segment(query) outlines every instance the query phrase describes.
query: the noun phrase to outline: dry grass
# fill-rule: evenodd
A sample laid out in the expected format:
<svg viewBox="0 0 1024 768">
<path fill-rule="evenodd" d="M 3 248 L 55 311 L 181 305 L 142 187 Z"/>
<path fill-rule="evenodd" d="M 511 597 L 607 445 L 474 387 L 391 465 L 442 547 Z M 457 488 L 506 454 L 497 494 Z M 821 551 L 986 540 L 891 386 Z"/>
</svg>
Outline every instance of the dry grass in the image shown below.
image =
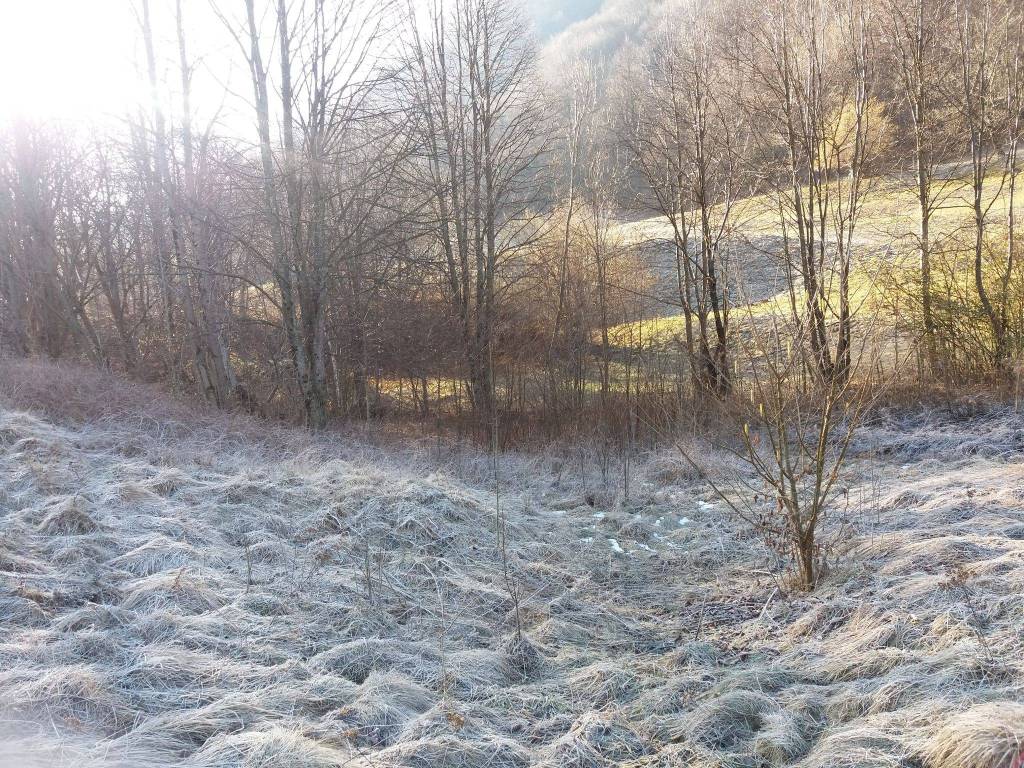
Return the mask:
<svg viewBox="0 0 1024 768">
<path fill-rule="evenodd" d="M 190 766 L 195 768 L 579 766 L 924 766 L 931 768 L 1012 768 L 1024 733 L 1022 659 L 1024 655 L 1024 419 L 1009 410 L 880 417 L 858 441 L 846 515 L 855 532 L 845 557 L 812 596 L 780 593 L 778 568 L 749 529 L 729 518 L 695 473 L 674 471 L 671 458 L 655 454 L 640 461 L 629 500 L 601 482 L 595 458 L 542 454 L 503 457 L 502 505 L 509 516 L 512 572 L 523 593 L 521 641 L 495 544 L 493 493 L 486 455 L 413 444 L 385 449 L 339 435 L 318 437 L 233 416 L 192 411 L 150 389 L 56 370 L 48 380 L 71 389 L 67 397 L 24 382 L 48 377 L 41 363 L 0 374 L 0 766 L 7 768 Z M 744 470 L 709 453 L 708 463 Z"/>
<path fill-rule="evenodd" d="M 989 768 L 993 766 L 1019 766 L 1024 760 L 1024 705 L 1011 701 L 1001 701 L 979 705 L 954 716 L 932 737 L 927 750 L 929 764 L 938 768 Z"/>
</svg>

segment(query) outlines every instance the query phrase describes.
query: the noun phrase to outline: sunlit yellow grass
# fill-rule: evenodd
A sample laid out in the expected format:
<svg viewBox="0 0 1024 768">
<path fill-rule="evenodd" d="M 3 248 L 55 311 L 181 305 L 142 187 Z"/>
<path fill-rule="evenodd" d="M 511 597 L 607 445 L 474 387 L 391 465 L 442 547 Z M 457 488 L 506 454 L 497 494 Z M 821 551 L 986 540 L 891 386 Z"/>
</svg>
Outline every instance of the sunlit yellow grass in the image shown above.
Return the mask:
<svg viewBox="0 0 1024 768">
<path fill-rule="evenodd" d="M 873 179 L 867 182 L 865 198 L 859 216 L 857 237 L 884 244 L 897 238 L 916 237 L 918 229 L 918 212 L 915 190 L 907 180 Z M 937 195 L 938 205 L 931 219 L 934 236 L 941 237 L 963 226 L 965 218 L 970 215 L 973 202 L 971 185 L 968 176 L 933 182 L 933 194 Z M 734 203 L 730 215 L 734 231 L 740 237 L 753 238 L 760 236 L 782 234 L 779 219 L 780 206 L 777 193 L 750 196 Z M 620 223 L 617 229 L 626 241 L 635 244 L 659 239 L 672 240 L 673 232 L 670 222 L 663 216 L 653 216 Z M 1009 197 L 1000 171 L 992 171 L 986 176 L 983 202 L 989 221 L 997 221 L 1006 218 Z"/>
<path fill-rule="evenodd" d="M 917 247 L 919 226 L 918 202 L 914 190 L 906 180 L 870 180 L 856 230 L 857 248 L 871 252 L 868 258 L 860 257 L 850 277 L 850 305 L 854 312 L 883 311 L 892 304 L 892 297 L 883 294 L 894 287 L 920 280 L 916 266 L 905 263 L 901 257 L 912 255 Z M 933 188 L 939 202 L 931 218 L 931 238 L 938 249 L 947 238 L 960 235 L 973 226 L 973 193 L 969 177 L 935 181 Z M 614 345 L 623 347 L 660 346 L 685 338 L 685 318 L 683 313 L 621 324 L 610 329 L 609 337 Z M 736 235 L 742 239 L 781 235 L 778 196 L 765 194 L 735 202 L 731 215 Z M 987 221 L 997 226 L 1005 222 L 1010 197 L 1001 172 L 993 171 L 986 176 L 983 201 Z M 788 316 L 792 313 L 790 293 L 782 291 L 764 300 L 731 309 L 732 317 L 738 320 Z M 672 225 L 661 216 L 619 224 L 623 237 L 632 243 L 672 238 Z M 827 291 L 832 308 L 838 311 L 837 286 L 830 286 Z M 798 307 L 802 311 L 802 295 L 797 294 Z M 940 292 L 943 276 L 936 275 Z"/>
<path fill-rule="evenodd" d="M 379 383 L 379 390 L 381 394 L 387 397 L 395 404 L 405 408 L 410 408 L 421 402 L 422 394 L 422 382 L 408 379 L 382 378 Z M 446 377 L 427 377 L 427 395 L 431 404 L 436 403 L 438 399 L 445 400 L 453 399 L 457 395 L 466 396 L 465 386 L 458 378 Z"/>
</svg>

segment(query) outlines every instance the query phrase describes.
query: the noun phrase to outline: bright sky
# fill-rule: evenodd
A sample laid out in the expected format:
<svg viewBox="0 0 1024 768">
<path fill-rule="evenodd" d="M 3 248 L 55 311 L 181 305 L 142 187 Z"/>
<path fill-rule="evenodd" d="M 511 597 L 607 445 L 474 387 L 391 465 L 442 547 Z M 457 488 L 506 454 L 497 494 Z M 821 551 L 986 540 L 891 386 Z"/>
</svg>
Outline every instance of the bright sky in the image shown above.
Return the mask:
<svg viewBox="0 0 1024 768">
<path fill-rule="evenodd" d="M 128 0 L 0 0 L 0 114 L 40 116 L 93 116 L 112 111 L 120 112 L 140 96 L 132 62 L 136 25 Z"/>
<path fill-rule="evenodd" d="M 122 115 L 147 98 L 144 77 L 135 67 L 143 60 L 136 9 L 142 5 L 136 0 L 0 0 L 0 121 L 16 116 L 69 118 L 88 121 Z M 198 119 L 208 119 L 225 102 L 225 89 L 237 88 L 244 93 L 248 90 L 247 73 L 239 68 L 234 52 L 235 46 L 211 13 L 208 0 L 188 0 L 184 3 L 190 59 L 202 62 L 194 80 L 194 102 L 199 112 Z M 601 0 L 522 0 L 539 33 L 543 38 L 594 12 Z M 151 0 L 158 56 L 168 82 L 177 82 L 173 0 Z M 218 6 L 241 20 L 242 0 L 217 0 Z M 221 120 L 232 120 L 229 112 L 220 114 Z"/>
</svg>

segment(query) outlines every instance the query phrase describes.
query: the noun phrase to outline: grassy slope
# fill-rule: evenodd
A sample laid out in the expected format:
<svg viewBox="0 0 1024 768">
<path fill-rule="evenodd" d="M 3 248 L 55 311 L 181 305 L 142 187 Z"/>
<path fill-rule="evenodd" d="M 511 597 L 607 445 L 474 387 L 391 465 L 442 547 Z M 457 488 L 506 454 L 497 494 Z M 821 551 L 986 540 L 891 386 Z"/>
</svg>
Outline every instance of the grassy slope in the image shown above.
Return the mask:
<svg viewBox="0 0 1024 768">
<path fill-rule="evenodd" d="M 312 439 L 301 432 L 199 413 L 149 391 L 83 372 L 7 365 L 0 384 L 0 766 L 188 766 L 239 768 L 391 766 L 896 766 L 946 749 L 1005 749 L 1024 733 L 1024 714 L 1010 703 L 1024 696 L 1024 464 L 1024 419 L 1011 413 L 891 421 L 866 429 L 854 461 L 847 514 L 857 533 L 843 538 L 844 558 L 813 596 L 778 590 L 761 544 L 722 510 L 701 482 L 670 454 L 648 456 L 637 471 L 629 501 L 591 472 L 559 455 L 505 457 L 502 504 L 509 518 L 513 568 L 524 588 L 524 641 L 519 643 L 493 537 L 494 495 L 482 454 L 376 449 L 349 436 Z M 725 478 L 744 471 L 711 450 L 702 452 Z M 937 758 L 928 765 L 974 766 Z M 949 578 L 963 568 L 963 587 Z"/>
<path fill-rule="evenodd" d="M 783 278 L 778 255 L 783 250 L 775 196 L 761 195 L 739 201 L 732 213 L 737 240 L 747 243 L 733 258 L 739 284 L 733 286 L 734 312 L 746 318 L 749 311 L 754 317 L 789 313 L 789 297 L 783 288 Z M 877 179 L 869 182 L 866 199 L 856 230 L 856 241 L 863 254 L 882 258 L 889 264 L 900 254 L 912 254 L 917 245 L 918 209 L 914 190 L 904 181 Z M 973 220 L 973 198 L 968 178 L 956 177 L 935 183 L 939 202 L 932 217 L 931 232 L 935 243 L 964 230 Z M 682 314 L 665 314 L 644 321 L 642 329 L 639 323 L 626 323 L 611 330 L 612 337 L 622 343 L 634 343 L 641 336 L 656 343 L 665 343 L 683 332 L 684 322 Z M 627 242 L 671 241 L 672 227 L 665 219 L 656 216 L 620 224 L 619 229 Z M 996 225 L 1005 223 L 1009 197 L 998 173 L 991 173 L 986 181 L 985 202 L 988 220 Z M 851 278 L 853 306 L 868 300 L 877 267 L 869 263 L 855 270 Z"/>
</svg>

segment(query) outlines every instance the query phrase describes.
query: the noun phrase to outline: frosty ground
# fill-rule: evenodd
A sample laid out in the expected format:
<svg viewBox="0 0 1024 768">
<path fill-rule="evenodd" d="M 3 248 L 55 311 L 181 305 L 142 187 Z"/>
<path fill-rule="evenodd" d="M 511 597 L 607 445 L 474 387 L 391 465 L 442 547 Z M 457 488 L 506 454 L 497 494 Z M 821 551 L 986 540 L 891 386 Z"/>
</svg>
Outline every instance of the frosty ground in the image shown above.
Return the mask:
<svg viewBox="0 0 1024 768">
<path fill-rule="evenodd" d="M 203 412 L 150 390 L 94 374 L 23 364 L 0 383 L 0 760 L 2 768 L 181 766 L 228 768 L 444 766 L 946 766 L 1010 768 L 1024 744 L 1024 576 L 1024 417 L 1002 406 L 879 413 L 858 435 L 846 491 L 831 530 L 842 532 L 833 566 L 821 586 L 809 595 L 788 590 L 774 559 L 750 527 L 730 516 L 703 479 L 670 447 L 642 458 L 626 499 L 614 472 L 606 484 L 586 447 L 501 457 L 499 501 L 509 521 L 510 574 L 522 591 L 521 636 L 496 540 L 495 490 L 489 456 L 428 441 L 385 446 L 353 434 L 311 437 L 299 430 Z M 746 471 L 735 460 L 699 445 L 702 461 L 725 477 Z"/>
</svg>

